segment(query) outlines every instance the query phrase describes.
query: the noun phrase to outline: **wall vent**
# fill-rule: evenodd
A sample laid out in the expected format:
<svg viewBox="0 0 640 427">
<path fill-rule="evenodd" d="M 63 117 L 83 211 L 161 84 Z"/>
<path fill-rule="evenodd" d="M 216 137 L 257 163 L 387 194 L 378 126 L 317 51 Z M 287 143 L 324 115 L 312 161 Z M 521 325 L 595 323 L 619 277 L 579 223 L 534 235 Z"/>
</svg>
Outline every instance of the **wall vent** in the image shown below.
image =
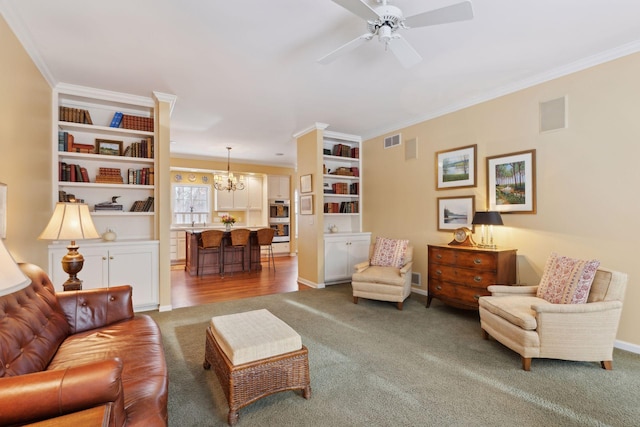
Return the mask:
<svg viewBox="0 0 640 427">
<path fill-rule="evenodd" d="M 417 159 L 417 140 L 416 138 L 412 138 L 412 139 L 405 141 L 405 160 Z"/>
<path fill-rule="evenodd" d="M 421 273 L 417 272 L 412 272 L 411 280 L 413 285 L 417 285 L 420 286 L 421 284 Z"/>
<path fill-rule="evenodd" d="M 384 149 L 389 148 L 400 145 L 401 143 L 401 134 L 398 134 L 387 137 L 385 137 L 384 142 Z"/>
<path fill-rule="evenodd" d="M 567 96 L 562 97 L 543 102 L 540 102 L 539 107 L 540 133 L 567 128 L 567 116 L 566 112 L 567 100 Z"/>
</svg>

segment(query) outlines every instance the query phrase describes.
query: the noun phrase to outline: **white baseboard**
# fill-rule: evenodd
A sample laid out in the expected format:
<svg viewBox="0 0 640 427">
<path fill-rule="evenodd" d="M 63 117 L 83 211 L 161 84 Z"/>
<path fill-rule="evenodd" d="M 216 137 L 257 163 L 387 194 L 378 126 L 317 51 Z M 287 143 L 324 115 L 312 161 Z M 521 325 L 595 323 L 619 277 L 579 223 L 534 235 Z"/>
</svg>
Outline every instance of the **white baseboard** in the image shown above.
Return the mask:
<svg viewBox="0 0 640 427">
<path fill-rule="evenodd" d="M 428 292 L 427 290 L 419 289 L 421 288 L 412 287 L 412 292 L 421 295 L 428 296 Z"/>
<path fill-rule="evenodd" d="M 304 285 L 314 288 L 323 288 L 325 287 L 324 283 L 318 283 L 312 282 L 308 280 L 298 277 L 296 281 Z"/>
<path fill-rule="evenodd" d="M 614 341 L 614 347 L 623 350 L 638 354 L 640 354 L 640 345 L 634 344 L 619 340 Z"/>
<path fill-rule="evenodd" d="M 163 306 L 159 306 L 158 310 L 159 312 L 172 311 L 172 305 L 161 305 Z"/>
</svg>

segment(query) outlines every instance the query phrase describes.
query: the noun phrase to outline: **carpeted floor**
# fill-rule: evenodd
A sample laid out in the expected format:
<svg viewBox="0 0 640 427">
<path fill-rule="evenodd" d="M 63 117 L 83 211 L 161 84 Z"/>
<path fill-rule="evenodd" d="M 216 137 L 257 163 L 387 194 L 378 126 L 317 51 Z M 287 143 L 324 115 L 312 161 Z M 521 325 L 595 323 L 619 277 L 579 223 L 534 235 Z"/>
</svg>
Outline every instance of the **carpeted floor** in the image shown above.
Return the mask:
<svg viewBox="0 0 640 427">
<path fill-rule="evenodd" d="M 170 378 L 169 399 L 169 426 L 225 426 L 228 406 L 214 372 L 203 369 L 205 330 L 211 316 L 266 308 L 297 330 L 309 351 L 312 397 L 307 401 L 297 392 L 283 392 L 265 398 L 240 410 L 239 426 L 564 426 L 640 426 L 640 355 L 618 350 L 614 351 L 614 371 L 605 371 L 596 363 L 533 359 L 531 372 L 522 371 L 519 356 L 493 340 L 487 341 L 481 338 L 477 313 L 450 308 L 435 300 L 429 309 L 424 308 L 424 298 L 414 295 L 405 302 L 404 311 L 398 311 L 394 304 L 361 299 L 358 305 L 353 304 L 350 285 L 346 284 L 316 290 L 265 296 L 180 309 L 162 313 L 149 312 L 162 329 Z"/>
</svg>

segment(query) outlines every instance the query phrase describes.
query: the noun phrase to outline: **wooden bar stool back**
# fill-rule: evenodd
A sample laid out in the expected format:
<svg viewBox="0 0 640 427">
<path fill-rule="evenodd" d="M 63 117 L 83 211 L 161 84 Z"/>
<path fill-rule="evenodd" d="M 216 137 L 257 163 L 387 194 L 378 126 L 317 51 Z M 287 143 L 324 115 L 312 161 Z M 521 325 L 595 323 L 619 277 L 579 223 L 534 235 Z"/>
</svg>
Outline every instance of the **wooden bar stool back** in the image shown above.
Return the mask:
<svg viewBox="0 0 640 427">
<path fill-rule="evenodd" d="M 218 275 L 223 273 L 222 264 L 222 240 L 224 232 L 220 230 L 205 230 L 200 235 L 197 253 L 197 270 L 198 276 L 201 276 L 205 266 L 206 255 L 211 254 L 217 254 Z"/>
<path fill-rule="evenodd" d="M 268 268 L 270 268 L 273 261 L 273 270 L 275 271 L 275 264 L 273 252 L 273 248 L 272 244 L 275 233 L 275 229 L 271 228 L 265 228 L 257 230 L 257 237 L 258 243 L 260 247 L 261 257 L 263 250 L 266 251 L 268 262 Z"/>
</svg>

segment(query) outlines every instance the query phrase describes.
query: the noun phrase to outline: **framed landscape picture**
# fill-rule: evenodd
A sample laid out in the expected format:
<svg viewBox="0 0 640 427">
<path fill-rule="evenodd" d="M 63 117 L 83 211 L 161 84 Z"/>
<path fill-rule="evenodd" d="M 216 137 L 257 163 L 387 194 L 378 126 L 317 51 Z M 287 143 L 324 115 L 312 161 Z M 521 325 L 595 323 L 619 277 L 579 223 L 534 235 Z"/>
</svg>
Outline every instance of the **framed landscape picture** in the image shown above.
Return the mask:
<svg viewBox="0 0 640 427">
<path fill-rule="evenodd" d="M 488 210 L 506 213 L 536 213 L 536 175 L 535 159 L 536 149 L 526 151 L 516 152 L 487 158 L 487 192 Z"/>
<path fill-rule="evenodd" d="M 96 139 L 96 153 L 98 154 L 119 156 L 122 155 L 122 151 L 123 141 L 118 141 L 102 139 Z"/>
<path fill-rule="evenodd" d="M 437 152 L 435 160 L 436 179 L 436 189 L 438 190 L 455 188 L 476 187 L 476 174 L 477 164 L 476 155 L 477 145 L 471 145 L 469 146 L 446 150 Z"/>
<path fill-rule="evenodd" d="M 472 223 L 475 210 L 475 196 L 466 196 L 462 197 L 443 197 L 437 199 L 437 206 L 438 230 L 443 231 L 454 230 L 461 227 L 466 227 L 473 231 L 474 227 Z"/>
</svg>

